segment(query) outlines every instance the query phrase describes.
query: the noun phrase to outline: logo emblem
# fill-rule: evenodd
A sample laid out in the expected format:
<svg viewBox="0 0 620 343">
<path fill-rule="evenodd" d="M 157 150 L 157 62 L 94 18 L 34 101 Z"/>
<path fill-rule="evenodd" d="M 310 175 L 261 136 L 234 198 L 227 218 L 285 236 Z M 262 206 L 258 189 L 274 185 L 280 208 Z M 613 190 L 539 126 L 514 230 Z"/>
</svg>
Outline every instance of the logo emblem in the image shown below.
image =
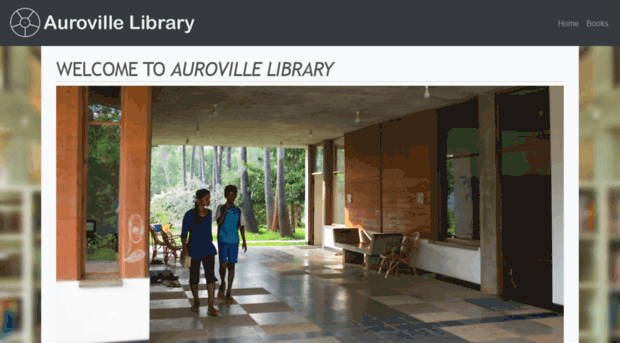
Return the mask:
<svg viewBox="0 0 620 343">
<path fill-rule="evenodd" d="M 20 8 L 13 13 L 11 17 L 10 24 L 11 28 L 15 34 L 21 37 L 26 38 L 30 37 L 37 33 L 41 25 L 40 17 L 35 11 L 29 8 Z"/>
</svg>

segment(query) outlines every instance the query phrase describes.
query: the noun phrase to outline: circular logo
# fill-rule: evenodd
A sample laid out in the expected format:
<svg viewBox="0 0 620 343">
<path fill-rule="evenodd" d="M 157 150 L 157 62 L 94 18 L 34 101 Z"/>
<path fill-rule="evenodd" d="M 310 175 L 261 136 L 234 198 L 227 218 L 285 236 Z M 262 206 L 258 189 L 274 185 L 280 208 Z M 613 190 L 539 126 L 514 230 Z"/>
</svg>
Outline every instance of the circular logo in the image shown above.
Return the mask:
<svg viewBox="0 0 620 343">
<path fill-rule="evenodd" d="M 11 28 L 15 34 L 21 37 L 26 38 L 30 37 L 37 33 L 41 25 L 40 17 L 35 11 L 29 8 L 20 8 L 13 13 L 10 20 L 10 24 Z"/>
</svg>

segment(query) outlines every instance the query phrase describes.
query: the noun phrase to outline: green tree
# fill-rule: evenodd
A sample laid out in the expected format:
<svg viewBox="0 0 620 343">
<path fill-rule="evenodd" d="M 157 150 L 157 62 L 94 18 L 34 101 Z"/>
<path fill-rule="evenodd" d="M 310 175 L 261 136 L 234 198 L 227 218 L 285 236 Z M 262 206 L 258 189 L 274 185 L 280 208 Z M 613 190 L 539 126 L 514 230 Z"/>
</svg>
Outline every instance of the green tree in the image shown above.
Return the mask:
<svg viewBox="0 0 620 343">
<path fill-rule="evenodd" d="M 116 217 L 113 208 L 114 201 L 118 198 L 120 177 L 120 127 L 113 125 L 89 125 L 88 130 L 87 163 L 87 219 L 94 220 L 101 226 L 116 226 Z M 120 110 L 97 104 L 89 104 L 89 117 L 90 121 L 109 122 L 119 122 L 121 115 Z"/>
</svg>

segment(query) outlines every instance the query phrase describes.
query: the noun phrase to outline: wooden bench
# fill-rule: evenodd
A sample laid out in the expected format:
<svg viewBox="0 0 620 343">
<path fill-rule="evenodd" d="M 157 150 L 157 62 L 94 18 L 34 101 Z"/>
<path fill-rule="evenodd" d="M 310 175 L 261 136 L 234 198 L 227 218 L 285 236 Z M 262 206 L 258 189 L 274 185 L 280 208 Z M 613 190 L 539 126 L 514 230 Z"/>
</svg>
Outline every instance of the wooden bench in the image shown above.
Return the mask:
<svg viewBox="0 0 620 343">
<path fill-rule="evenodd" d="M 334 240 L 335 247 L 343 249 L 343 263 L 364 264 L 366 269 L 374 270 L 378 270 L 381 262 L 380 254 L 384 251 L 385 244 L 388 242 L 401 242 L 402 238 L 402 234 L 385 234 L 369 232 L 355 228 L 342 228 L 333 230 Z"/>
</svg>

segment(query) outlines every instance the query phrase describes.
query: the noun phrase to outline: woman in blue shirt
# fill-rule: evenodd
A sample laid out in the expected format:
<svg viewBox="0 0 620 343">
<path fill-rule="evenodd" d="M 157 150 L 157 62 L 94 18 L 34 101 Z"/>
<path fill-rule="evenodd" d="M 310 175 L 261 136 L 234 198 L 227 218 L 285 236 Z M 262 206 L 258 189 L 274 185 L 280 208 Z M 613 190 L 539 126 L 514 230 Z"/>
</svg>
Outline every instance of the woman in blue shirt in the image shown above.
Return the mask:
<svg viewBox="0 0 620 343">
<path fill-rule="evenodd" d="M 183 219 L 181 236 L 183 248 L 183 256 L 191 256 L 190 275 L 190 285 L 194 298 L 194 304 L 191 309 L 194 312 L 198 312 L 200 305 L 198 293 L 198 289 L 200 266 L 202 264 L 204 268 L 207 285 L 208 297 L 208 315 L 216 315 L 221 313 L 213 307 L 214 297 L 214 290 L 216 279 L 214 271 L 214 263 L 217 252 L 212 241 L 212 213 L 207 207 L 210 203 L 210 192 L 205 189 L 201 189 L 196 192 L 195 206 L 194 209 L 187 211 Z M 189 240 L 187 237 L 189 232 Z"/>
</svg>

